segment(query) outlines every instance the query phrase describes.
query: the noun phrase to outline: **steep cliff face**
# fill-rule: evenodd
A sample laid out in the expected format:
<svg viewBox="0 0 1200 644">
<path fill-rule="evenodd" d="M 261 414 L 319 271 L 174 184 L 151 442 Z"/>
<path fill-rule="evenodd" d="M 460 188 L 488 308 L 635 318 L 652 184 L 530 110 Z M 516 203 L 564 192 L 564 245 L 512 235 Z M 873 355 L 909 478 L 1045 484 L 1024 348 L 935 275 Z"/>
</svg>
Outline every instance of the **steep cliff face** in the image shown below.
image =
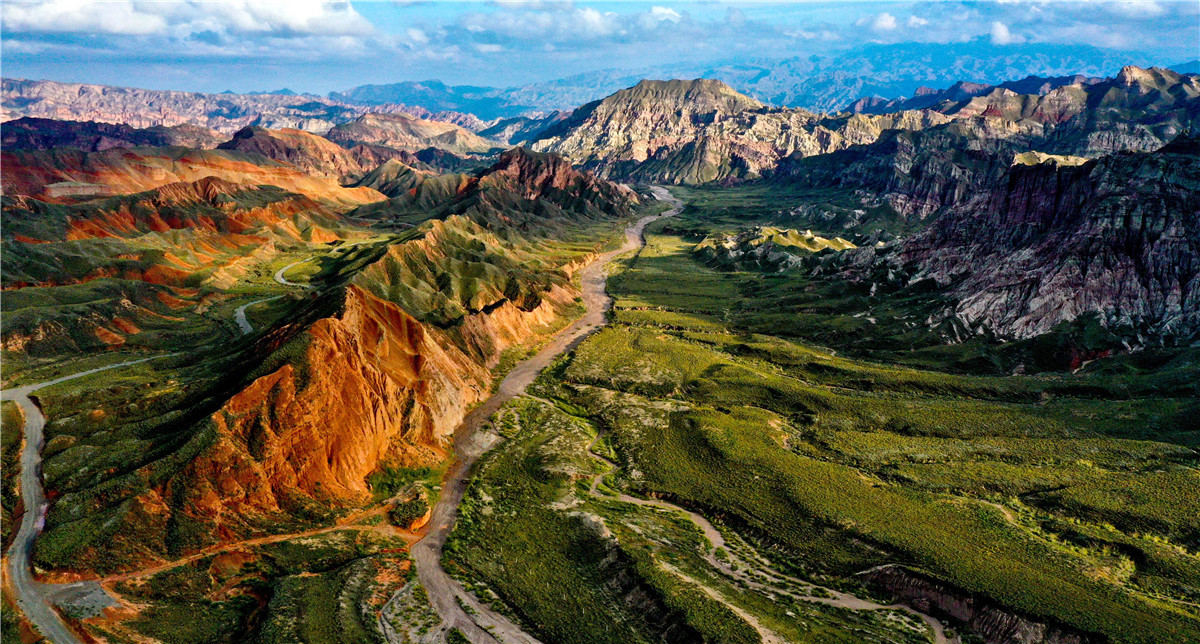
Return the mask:
<svg viewBox="0 0 1200 644">
<path fill-rule="evenodd" d="M 818 188 L 833 187 L 864 191 L 880 197 L 902 216 L 912 219 L 925 219 L 943 209 L 962 202 L 993 185 L 1003 177 L 1018 151 L 1028 149 L 1043 137 L 1045 129 L 1040 123 L 1011 121 L 996 117 L 977 116 L 958 120 L 920 131 L 885 130 L 872 144 L 855 146 L 826 155 L 790 158 L 783 161 L 775 178 L 778 182 Z"/>
<path fill-rule="evenodd" d="M 486 395 L 490 377 L 484 366 L 466 355 L 435 328 L 420 323 L 403 310 L 356 287 L 348 287 L 340 313 L 319 320 L 303 333 L 306 346 L 300 365 L 288 364 L 258 379 L 232 397 L 211 419 L 217 439 L 172 482 L 169 497 L 184 496 L 181 509 L 218 522 L 223 514 L 270 513 L 293 508 L 298 497 L 349 504 L 363 501 L 369 493 L 365 478 L 382 464 L 431 465 L 443 458 L 446 438 L 471 405 Z"/>
<path fill-rule="evenodd" d="M 1113 155 L 1084 165 L 1062 166 L 1052 162 L 1035 165 L 1014 164 L 1001 184 L 941 216 L 927 231 L 904 245 L 899 259 L 919 267 L 910 282 L 930 278 L 950 289 L 959 300 L 953 314 L 971 325 L 982 325 L 1005 337 L 1026 338 L 1046 332 L 1059 323 L 1090 313 L 1098 314 L 1108 327 L 1151 338 L 1185 341 L 1200 331 L 1200 176 L 1200 148 L 1195 139 L 1181 139 L 1157 152 Z"/>
</svg>

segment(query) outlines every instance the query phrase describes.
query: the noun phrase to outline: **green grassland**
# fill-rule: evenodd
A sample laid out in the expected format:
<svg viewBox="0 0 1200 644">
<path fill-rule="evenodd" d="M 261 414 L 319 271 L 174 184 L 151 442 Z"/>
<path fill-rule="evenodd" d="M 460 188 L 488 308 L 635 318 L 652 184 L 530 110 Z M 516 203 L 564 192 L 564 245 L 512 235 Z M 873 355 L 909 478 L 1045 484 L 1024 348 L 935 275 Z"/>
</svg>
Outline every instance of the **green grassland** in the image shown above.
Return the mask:
<svg viewBox="0 0 1200 644">
<path fill-rule="evenodd" d="M 0 512 L 0 529 L 2 533 L 0 542 L 7 546 L 11 535 L 17 530 L 16 511 L 19 503 L 20 453 L 23 440 L 23 433 L 22 429 L 24 418 L 16 404 L 10 401 L 0 402 Z"/>
<path fill-rule="evenodd" d="M 925 629 L 881 613 L 853 611 L 764 597 L 713 571 L 702 557 L 709 544 L 689 519 L 676 513 L 636 506 L 605 495 L 597 497 L 589 493 L 590 478 L 610 468 L 587 454 L 596 437 L 597 424 L 574 414 L 581 410 L 561 401 L 556 407 L 538 399 L 522 398 L 509 403 L 493 420 L 498 430 L 511 439 L 480 460 L 460 510 L 460 517 L 444 554 L 444 562 L 475 594 L 521 622 L 544 641 L 573 642 L 709 641 L 718 642 L 757 642 L 761 637 L 733 609 L 750 612 L 765 626 L 798 642 L 879 642 L 926 641 Z M 718 593 L 719 601 L 702 590 L 700 584 Z"/>
<path fill-rule="evenodd" d="M 609 283 L 616 300 L 612 323 L 546 372 L 534 391 L 558 401 L 557 411 L 524 400 L 497 420 L 509 440 L 481 462 L 446 561 L 551 641 L 633 618 L 601 593 L 612 586 L 596 576 L 595 561 L 570 558 L 596 549 L 595 514 L 625 553 L 648 541 L 651 562 L 633 568 L 664 595 L 694 596 L 669 585 L 671 568 L 719 585 L 682 532 L 656 541 L 644 523 L 653 511 L 588 496 L 586 478 L 596 469 L 583 452 L 597 428 L 606 433 L 601 445 L 623 466 L 599 487 L 664 498 L 698 510 L 769 553 L 779 567 L 799 577 L 868 596 L 877 591 L 855 574 L 883 563 L 899 563 L 1025 616 L 1123 643 L 1200 640 L 1200 506 L 1200 430 L 1195 348 L 1099 359 L 1077 374 L 1054 370 L 1007 376 L 1016 361 L 1036 366 L 1039 352 L 1049 352 L 1062 336 L 1006 345 L 980 338 L 954 347 L 918 321 L 937 303 L 935 293 L 898 293 L 874 303 L 831 280 L 712 270 L 690 251 L 703 234 L 754 224 L 801 226 L 773 218 L 769 195 L 746 199 L 743 214 L 731 211 L 744 193 L 724 197 L 712 190 L 680 218 L 651 227 L 646 248 L 615 273 Z M 773 619 L 769 610 L 744 597 L 740 606 L 789 639 L 801 640 L 786 624 L 814 623 L 829 616 Z M 737 641 L 741 635 L 700 631 L 715 641 Z M 562 604 L 557 591 L 564 588 L 582 604 Z M 1087 321 L 1062 333 L 1087 333 Z M 854 315 L 869 308 L 875 323 Z"/>
</svg>

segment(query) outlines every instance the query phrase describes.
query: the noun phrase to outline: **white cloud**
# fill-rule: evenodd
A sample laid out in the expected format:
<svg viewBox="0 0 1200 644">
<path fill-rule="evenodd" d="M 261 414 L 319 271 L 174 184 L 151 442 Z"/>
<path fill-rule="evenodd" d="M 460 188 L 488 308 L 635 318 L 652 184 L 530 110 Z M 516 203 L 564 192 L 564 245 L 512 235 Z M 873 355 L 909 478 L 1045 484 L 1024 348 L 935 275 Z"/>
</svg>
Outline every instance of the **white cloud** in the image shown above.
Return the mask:
<svg viewBox="0 0 1200 644">
<path fill-rule="evenodd" d="M 673 9 L 659 6 L 654 6 L 649 13 L 650 17 L 657 20 L 662 21 L 664 20 L 674 22 L 679 22 L 683 16 Z"/>
<path fill-rule="evenodd" d="M 1012 33 L 1009 28 L 1005 23 L 998 21 L 993 21 L 991 25 L 991 42 L 996 45 L 1018 44 L 1024 42 L 1025 38 Z"/>
<path fill-rule="evenodd" d="M 252 33 L 287 36 L 314 35 L 363 35 L 373 32 L 372 26 L 346 2 L 315 0 L 262 1 L 232 0 L 217 2 L 192 1 L 184 2 L 136 2 L 129 0 L 104 1 L 90 0 L 45 0 L 40 2 L 3 3 L 4 28 L 10 32 L 110 34 L 123 35 L 173 35 L 179 37 L 206 32 L 235 34 Z"/>
<path fill-rule="evenodd" d="M 3 3 L 2 10 L 4 29 L 9 32 L 77 32 L 134 35 L 158 33 L 166 29 L 168 23 L 162 16 L 139 11 L 131 1 L 101 3 L 78 0 L 53 0 L 48 2 L 30 3 Z"/>
<path fill-rule="evenodd" d="M 1128 0 L 1121 2 L 1116 2 L 1105 5 L 1112 11 L 1120 15 L 1131 18 L 1140 18 L 1144 19 L 1161 17 L 1166 11 L 1158 2 L 1147 0 Z"/>
<path fill-rule="evenodd" d="M 879 32 L 886 31 L 892 31 L 896 29 L 898 25 L 896 18 L 887 12 L 883 12 L 875 16 L 871 23 L 871 28 L 875 31 Z"/>
<path fill-rule="evenodd" d="M 579 8 L 571 6 L 560 5 L 544 10 L 517 10 L 469 13 L 462 16 L 460 22 L 467 31 L 479 34 L 490 33 L 502 38 L 515 38 L 529 41 L 544 40 L 555 41 L 592 40 L 611 36 L 621 31 L 621 25 L 616 13 L 602 12 L 590 7 Z"/>
<path fill-rule="evenodd" d="M 411 27 L 404 30 L 404 40 L 413 45 L 421 45 L 429 43 L 429 38 L 423 30 Z"/>
<path fill-rule="evenodd" d="M 929 24 L 929 20 L 915 16 L 910 16 L 907 21 L 907 26 L 911 28 L 921 27 L 925 26 Z"/>
</svg>

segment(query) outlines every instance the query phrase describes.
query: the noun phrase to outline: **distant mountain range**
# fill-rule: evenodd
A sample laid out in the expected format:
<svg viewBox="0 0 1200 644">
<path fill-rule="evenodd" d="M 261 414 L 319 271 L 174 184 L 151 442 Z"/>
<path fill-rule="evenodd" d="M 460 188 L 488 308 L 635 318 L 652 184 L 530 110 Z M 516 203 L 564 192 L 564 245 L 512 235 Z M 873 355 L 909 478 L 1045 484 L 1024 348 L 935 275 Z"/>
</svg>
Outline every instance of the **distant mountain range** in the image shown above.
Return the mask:
<svg viewBox="0 0 1200 644">
<path fill-rule="evenodd" d="M 936 49 L 915 44 L 875 45 L 846 53 L 756 61 L 750 63 L 653 66 L 639 69 L 603 70 L 511 88 L 453 85 L 431 81 L 359 86 L 323 97 L 284 89 L 252 94 L 179 92 L 12 79 L 3 79 L 3 121 L 24 116 L 127 124 L 134 127 L 169 126 L 188 123 L 230 134 L 246 126 L 302 129 L 320 134 L 369 112 L 406 113 L 425 119 L 447 121 L 477 132 L 497 125 L 499 120 L 530 116 L 534 122 L 510 121 L 488 134 L 509 143 L 528 139 L 542 124 L 535 122 L 550 115 L 546 125 L 562 117 L 551 112 L 572 109 L 638 83 L 641 79 L 706 78 L 721 80 L 742 93 L 770 105 L 796 107 L 826 113 L 849 109 L 860 99 L 884 99 L 873 104 L 916 94 L 927 97 L 941 88 L 1005 85 L 1033 76 L 1040 79 L 1110 77 L 1125 65 L 1149 66 L 1145 55 L 1086 47 L 996 46 L 981 40 Z M 1180 73 L 1200 73 L 1200 62 L 1192 61 L 1172 67 Z M 1025 87 L 1007 87 L 1019 93 L 1040 93 Z"/>
</svg>

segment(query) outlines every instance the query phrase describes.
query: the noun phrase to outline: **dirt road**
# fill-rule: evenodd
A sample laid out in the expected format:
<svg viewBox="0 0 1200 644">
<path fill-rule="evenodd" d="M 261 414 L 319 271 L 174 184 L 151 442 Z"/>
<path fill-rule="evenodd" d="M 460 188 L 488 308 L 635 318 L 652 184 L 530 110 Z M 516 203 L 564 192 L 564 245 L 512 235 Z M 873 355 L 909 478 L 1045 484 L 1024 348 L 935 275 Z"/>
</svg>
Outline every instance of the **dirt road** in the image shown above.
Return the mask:
<svg viewBox="0 0 1200 644">
<path fill-rule="evenodd" d="M 42 451 L 46 418 L 29 395 L 39 389 L 96 373 L 170 356 L 164 355 L 130 361 L 87 370 L 52 380 L 1 391 L 0 400 L 11 400 L 19 406 L 24 418 L 24 443 L 21 455 L 21 491 L 25 511 L 18 531 L 8 553 L 9 575 L 17 596 L 17 603 L 30 621 L 47 639 L 56 644 L 80 642 L 79 638 L 70 630 L 48 601 L 51 596 L 62 589 L 64 585 L 40 583 L 34 579 L 31 566 L 34 542 L 44 527 L 45 515 L 48 508 L 41 476 Z"/>
<path fill-rule="evenodd" d="M 507 401 L 522 393 L 555 358 L 573 349 L 589 335 L 605 325 L 612 301 L 606 290 L 606 267 L 616 256 L 641 248 L 644 244 L 643 229 L 652 221 L 677 214 L 681 204 L 665 188 L 655 187 L 653 191 L 658 199 L 672 204 L 673 208 L 661 214 L 642 218 L 626 229 L 626 242 L 618 249 L 604 254 L 580 271 L 582 297 L 587 313 L 558 334 L 534 356 L 516 366 L 501 382 L 497 392 L 469 414 L 455 431 L 454 439 L 456 458 L 443 485 L 441 496 L 433 511 L 428 534 L 412 548 L 418 578 L 442 620 L 441 633 L 457 627 L 472 642 L 536 643 L 536 639 L 525 633 L 508 619 L 482 604 L 450 577 L 440 565 L 442 549 L 457 516 L 457 509 L 465 491 L 469 468 L 498 440 L 492 435 L 479 430 L 487 419 Z M 459 604 L 460 600 L 472 609 L 471 615 Z"/>
</svg>

